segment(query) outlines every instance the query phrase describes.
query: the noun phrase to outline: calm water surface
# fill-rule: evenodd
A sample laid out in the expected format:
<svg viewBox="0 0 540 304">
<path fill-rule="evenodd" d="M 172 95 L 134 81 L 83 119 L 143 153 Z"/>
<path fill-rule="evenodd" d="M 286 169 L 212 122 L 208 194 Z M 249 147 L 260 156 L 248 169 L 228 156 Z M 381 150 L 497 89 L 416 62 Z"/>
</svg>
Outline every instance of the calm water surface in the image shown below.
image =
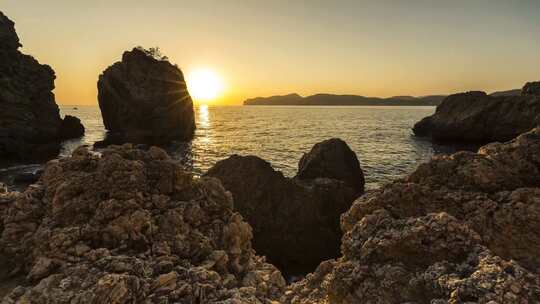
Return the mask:
<svg viewBox="0 0 540 304">
<path fill-rule="evenodd" d="M 214 107 L 200 106 L 195 109 L 197 124 L 195 139 L 190 143 L 177 143 L 166 147 L 173 157 L 181 161 L 184 166 L 198 174 L 202 173 L 218 161 L 233 154 L 256 155 L 272 163 L 273 167 L 288 176 L 293 176 L 296 172 L 299 158 L 316 143 L 332 137 L 338 137 L 346 141 L 358 155 L 366 177 L 368 188 L 374 188 L 414 170 L 419 163 L 428 160 L 434 153 L 447 152 L 441 147 L 434 146 L 429 142 L 413 137 L 411 128 L 415 122 L 434 112 L 435 107 L 339 107 L 235 106 L 224 106 Z M 61 107 L 61 113 L 79 116 L 86 128 L 86 136 L 81 139 L 65 142 L 61 156 L 69 155 L 77 146 L 84 144 L 91 145 L 95 142 L 104 138 L 105 132 L 98 107 L 89 106 Z M 34 170 L 38 165 L 0 169 L 4 180 L 14 172 Z"/>
</svg>

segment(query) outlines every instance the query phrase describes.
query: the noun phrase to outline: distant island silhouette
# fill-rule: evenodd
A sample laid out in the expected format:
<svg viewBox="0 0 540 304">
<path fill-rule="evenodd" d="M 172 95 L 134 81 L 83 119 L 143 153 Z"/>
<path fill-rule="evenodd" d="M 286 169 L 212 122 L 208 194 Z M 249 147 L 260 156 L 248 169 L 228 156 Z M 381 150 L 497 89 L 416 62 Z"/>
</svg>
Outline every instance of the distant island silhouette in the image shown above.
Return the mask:
<svg viewBox="0 0 540 304">
<path fill-rule="evenodd" d="M 244 101 L 242 105 L 265 105 L 278 106 L 282 105 L 301 106 L 391 106 L 437 106 L 449 95 L 433 95 L 417 97 L 411 96 L 395 96 L 386 98 L 374 97 L 369 97 L 358 95 L 317 94 L 309 96 L 303 97 L 298 94 L 294 93 L 293 94 L 251 98 Z M 513 90 L 495 92 L 489 95 L 496 96 L 515 96 L 520 94 L 521 89 Z"/>
<path fill-rule="evenodd" d="M 244 101 L 243 105 L 302 105 L 307 106 L 328 105 L 351 106 L 367 106 L 371 105 L 380 106 L 435 106 L 441 103 L 446 96 L 447 95 L 434 95 L 421 97 L 405 96 L 397 96 L 386 98 L 372 97 L 368 97 L 356 95 L 345 95 L 323 94 L 319 94 L 303 97 L 295 93 L 286 95 L 266 97 L 260 97 L 248 99 Z"/>
</svg>

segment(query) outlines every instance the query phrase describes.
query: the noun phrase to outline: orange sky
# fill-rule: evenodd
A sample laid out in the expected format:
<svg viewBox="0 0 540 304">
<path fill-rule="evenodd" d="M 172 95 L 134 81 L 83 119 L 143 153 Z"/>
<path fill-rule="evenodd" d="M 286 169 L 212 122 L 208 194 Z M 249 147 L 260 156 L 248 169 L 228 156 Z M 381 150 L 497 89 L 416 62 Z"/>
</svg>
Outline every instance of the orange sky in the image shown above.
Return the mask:
<svg viewBox="0 0 540 304">
<path fill-rule="evenodd" d="M 160 0 L 139 2 L 126 0 L 94 1 L 50 0 L 46 1 L 2 0 L 2 11 L 16 22 L 16 28 L 24 46 L 23 51 L 52 66 L 57 73 L 56 92 L 58 104 L 97 104 L 96 84 L 98 76 L 107 66 L 120 59 L 122 52 L 137 45 L 148 47 L 159 46 L 164 54 L 181 67 L 185 74 L 200 68 L 212 69 L 224 79 L 224 95 L 214 103 L 240 104 L 245 98 L 296 92 L 305 95 L 324 92 L 376 96 L 440 94 L 476 89 L 489 91 L 518 88 L 528 81 L 540 79 L 540 1 L 475 0 L 437 1 L 426 0 L 332 1 L 309 0 L 301 1 L 259 1 L 253 0 L 201 1 Z"/>
</svg>

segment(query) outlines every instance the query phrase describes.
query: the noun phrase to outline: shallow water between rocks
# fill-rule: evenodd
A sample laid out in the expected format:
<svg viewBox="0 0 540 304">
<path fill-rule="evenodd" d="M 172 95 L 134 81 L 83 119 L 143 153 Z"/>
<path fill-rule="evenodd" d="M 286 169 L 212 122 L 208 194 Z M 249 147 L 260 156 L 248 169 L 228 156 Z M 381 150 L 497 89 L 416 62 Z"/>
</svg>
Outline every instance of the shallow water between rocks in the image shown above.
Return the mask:
<svg viewBox="0 0 540 304">
<path fill-rule="evenodd" d="M 256 155 L 270 162 L 276 170 L 280 170 L 287 176 L 295 175 L 300 157 L 316 143 L 332 137 L 338 137 L 346 141 L 351 148 L 357 153 L 366 177 L 366 189 L 372 189 L 412 171 L 418 164 L 431 158 L 434 154 L 455 152 L 456 148 L 451 146 L 440 146 L 412 135 L 411 127 L 419 120 L 435 112 L 435 107 L 427 106 L 357 106 L 353 107 L 335 106 L 197 106 L 195 110 L 197 128 L 194 140 L 190 143 L 174 143 L 164 148 L 188 169 L 197 174 L 203 173 L 216 162 L 233 154 Z M 62 116 L 67 114 L 79 117 L 86 128 L 86 134 L 83 138 L 64 142 L 61 156 L 69 155 L 79 145 L 91 145 L 105 137 L 106 131 L 103 126 L 99 106 L 60 106 Z M 0 166 L 0 181 L 12 186 L 15 175 L 26 172 L 34 172 L 40 168 L 40 164 L 12 164 Z"/>
</svg>

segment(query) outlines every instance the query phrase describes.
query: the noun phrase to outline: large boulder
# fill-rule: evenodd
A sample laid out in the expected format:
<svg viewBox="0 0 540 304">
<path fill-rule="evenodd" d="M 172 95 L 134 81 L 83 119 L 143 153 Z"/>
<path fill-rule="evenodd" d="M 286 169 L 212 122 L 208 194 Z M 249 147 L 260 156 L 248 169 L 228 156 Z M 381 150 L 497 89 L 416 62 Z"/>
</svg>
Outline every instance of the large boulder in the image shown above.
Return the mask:
<svg viewBox="0 0 540 304">
<path fill-rule="evenodd" d="M 494 143 L 481 148 L 478 153 L 462 152 L 449 156 L 440 156 L 422 165 L 410 175 L 359 198 L 342 218 L 341 226 L 344 232 L 341 259 L 323 263 L 302 281 L 292 285 L 282 299 L 283 303 L 305 304 L 311 303 L 540 303 L 540 149 L 540 127 L 507 143 Z"/>
<path fill-rule="evenodd" d="M 109 67 L 99 76 L 98 87 L 98 99 L 105 127 L 111 134 L 114 141 L 159 144 L 175 140 L 183 141 L 192 139 L 195 127 L 193 103 L 186 86 L 183 74 L 177 66 L 172 64 L 155 49 L 146 50 L 139 47 L 124 53 L 121 61 L 116 63 Z"/>
<path fill-rule="evenodd" d="M 51 67 L 41 64 L 32 57 L 21 53 L 18 49 L 21 46 L 12 21 L 0 11 L 0 159 L 5 160 L 9 159 L 19 161 L 48 159 L 56 156 L 60 149 L 62 120 L 53 94 L 55 75 Z"/>
<path fill-rule="evenodd" d="M 501 142 L 511 140 L 520 134 L 528 131 L 540 124 L 540 96 L 537 83 L 529 83 L 523 88 L 521 96 L 492 96 L 482 92 L 472 92 L 456 94 L 447 97 L 437 108 L 435 114 L 425 118 L 416 124 L 413 129 L 416 136 L 429 137 L 437 142 L 470 143 L 483 144 L 496 141 Z"/>
<path fill-rule="evenodd" d="M 316 144 L 309 153 L 304 154 L 299 163 L 298 168 L 297 178 L 302 179 L 313 179 L 321 177 L 340 180 L 355 189 L 361 194 L 364 190 L 365 181 L 362 169 L 356 155 L 343 140 L 337 138 L 333 138 Z"/>
<path fill-rule="evenodd" d="M 67 139 L 78 138 L 84 136 L 85 132 L 85 129 L 81 122 L 79 118 L 70 115 L 66 115 L 63 120 L 60 129 L 60 137 L 63 139 Z"/>
<path fill-rule="evenodd" d="M 363 193 L 363 178 L 352 182 L 347 174 L 345 180 L 330 178 L 323 171 L 320 177 L 316 174 L 299 178 L 285 178 L 281 172 L 275 171 L 269 163 L 255 156 L 242 156 L 234 155 L 215 164 L 205 175 L 220 179 L 225 188 L 232 192 L 235 202 L 235 209 L 244 216 L 253 228 L 254 237 L 253 246 L 257 252 L 264 255 L 287 276 L 303 274 L 313 270 L 321 261 L 339 256 L 341 234 L 339 222 L 340 215 L 348 210 L 354 200 Z M 356 163 L 351 167 L 361 170 L 356 157 L 352 151 Z M 331 164 L 317 163 L 323 168 L 332 168 Z M 331 158 L 327 161 L 338 161 Z"/>
<path fill-rule="evenodd" d="M 194 178 L 178 166 L 163 150 L 153 147 L 146 151 L 134 149 L 131 144 L 106 148 L 100 157 L 81 147 L 74 151 L 72 157 L 49 162 L 40 181 L 19 194 L 0 192 L 0 214 L 3 223 L 0 227 L 0 277 L 3 272 L 10 273 L 12 278 L 0 281 L 0 291 L 8 291 L 1 303 L 266 303 L 278 299 L 286 285 L 279 271 L 255 254 L 251 246 L 252 229 L 233 208 L 233 199 L 215 178 Z M 5 266 L 1 261 L 10 261 Z"/>
</svg>

